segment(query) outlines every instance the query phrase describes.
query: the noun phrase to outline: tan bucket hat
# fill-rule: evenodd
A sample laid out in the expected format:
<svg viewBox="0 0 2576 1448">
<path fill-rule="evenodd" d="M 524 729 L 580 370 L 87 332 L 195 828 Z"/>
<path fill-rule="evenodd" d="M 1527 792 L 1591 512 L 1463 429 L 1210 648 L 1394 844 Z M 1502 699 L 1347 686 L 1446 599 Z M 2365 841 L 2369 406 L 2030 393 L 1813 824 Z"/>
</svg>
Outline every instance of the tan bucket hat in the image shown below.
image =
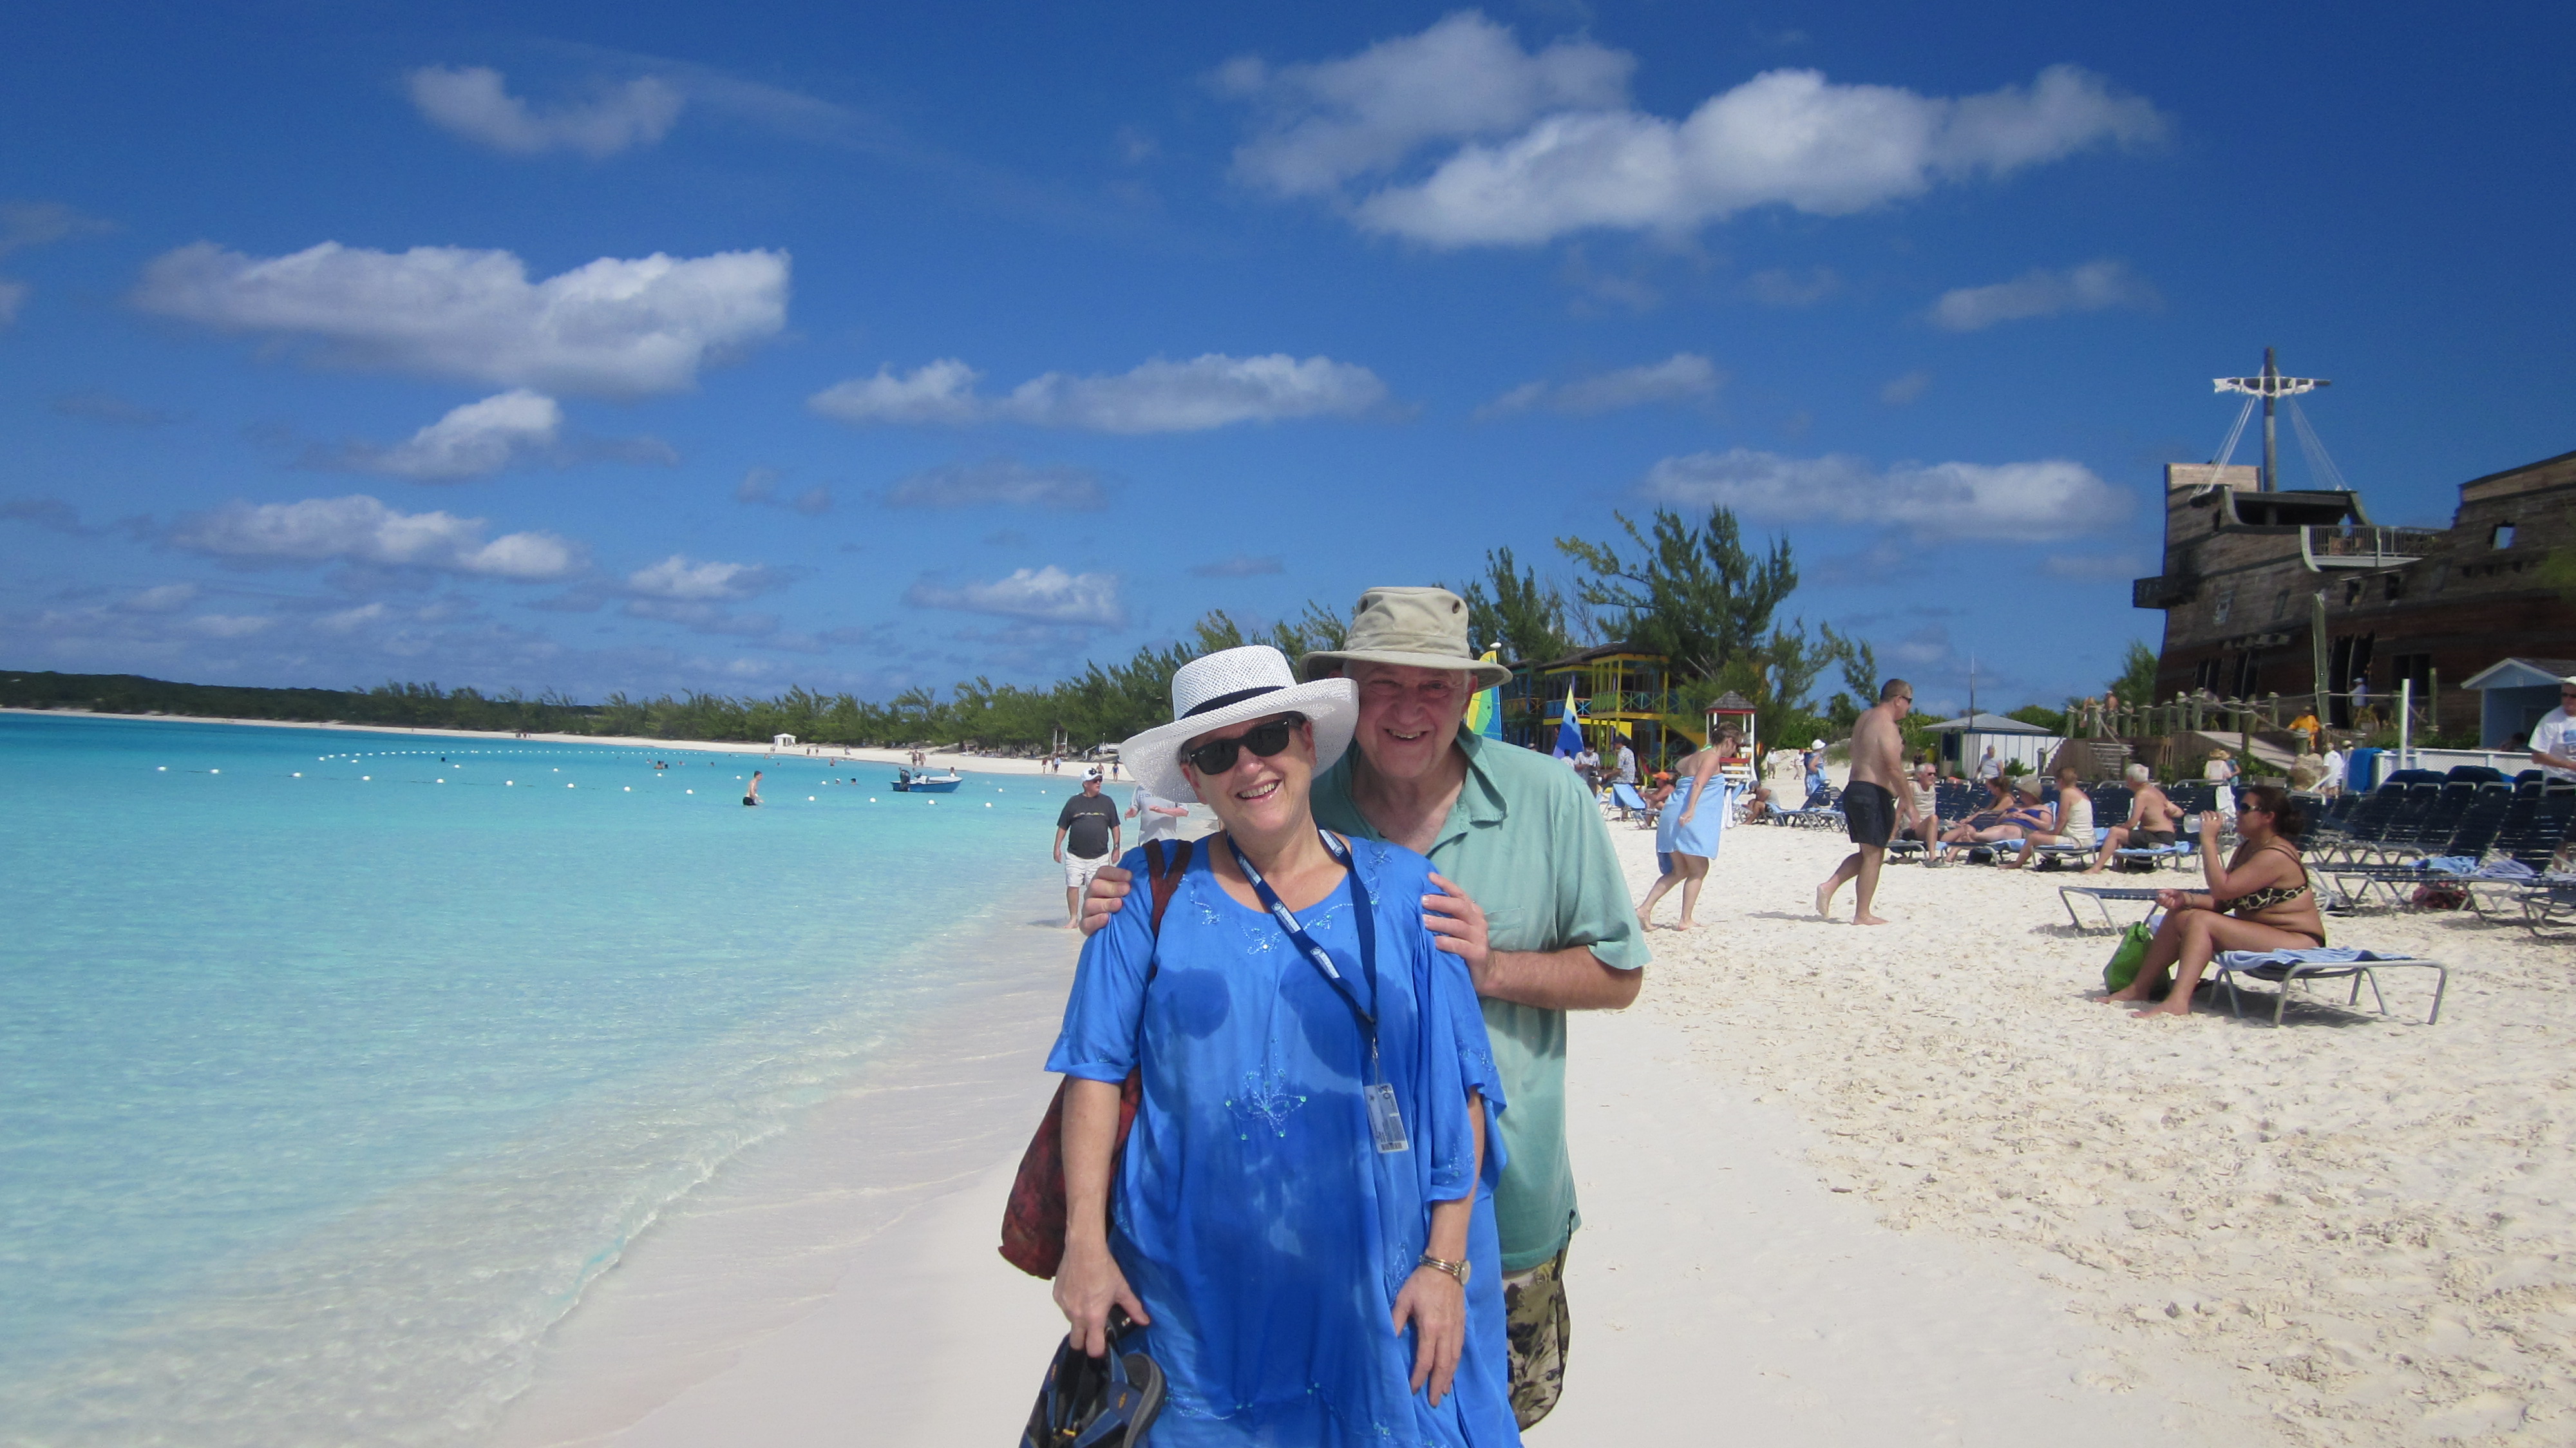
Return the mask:
<svg viewBox="0 0 2576 1448">
<path fill-rule="evenodd" d="M 1511 671 L 1499 664 L 1480 661 L 1469 650 L 1467 604 L 1455 594 L 1437 587 L 1377 587 L 1364 592 L 1354 609 L 1351 626 L 1341 649 L 1306 653 L 1301 661 L 1302 672 L 1310 678 L 1318 677 L 1320 663 L 1339 665 L 1360 661 L 1443 670 L 1466 669 L 1475 675 L 1475 688 L 1490 688 L 1509 680 Z"/>
</svg>

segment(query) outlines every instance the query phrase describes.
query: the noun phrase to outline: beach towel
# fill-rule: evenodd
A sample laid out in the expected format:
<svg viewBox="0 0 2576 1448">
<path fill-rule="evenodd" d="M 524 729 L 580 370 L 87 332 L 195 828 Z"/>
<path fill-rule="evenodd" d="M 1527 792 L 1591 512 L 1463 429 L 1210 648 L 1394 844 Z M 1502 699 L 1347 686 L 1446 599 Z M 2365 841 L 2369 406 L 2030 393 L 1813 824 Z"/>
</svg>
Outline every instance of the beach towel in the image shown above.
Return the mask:
<svg viewBox="0 0 2576 1448">
<path fill-rule="evenodd" d="M 2414 957 L 2381 953 L 2362 949 L 2337 947 L 2263 951 L 2232 951 L 2221 953 L 2217 962 L 2233 970 L 2251 971 L 2265 966 L 2320 965 L 2403 961 Z"/>
</svg>

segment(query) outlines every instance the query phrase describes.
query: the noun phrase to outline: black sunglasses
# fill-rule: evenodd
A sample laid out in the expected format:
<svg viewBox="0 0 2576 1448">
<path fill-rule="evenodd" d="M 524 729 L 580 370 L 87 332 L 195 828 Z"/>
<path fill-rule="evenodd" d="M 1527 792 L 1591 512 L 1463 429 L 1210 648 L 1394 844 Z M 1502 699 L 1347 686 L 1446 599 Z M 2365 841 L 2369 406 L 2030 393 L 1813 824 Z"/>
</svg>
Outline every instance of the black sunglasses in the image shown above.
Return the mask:
<svg viewBox="0 0 2576 1448">
<path fill-rule="evenodd" d="M 1248 749 L 1255 756 L 1265 758 L 1276 756 L 1286 747 L 1295 730 L 1306 722 L 1304 715 L 1288 713 L 1260 724 L 1238 736 L 1212 741 L 1180 753 L 1180 761 L 1195 768 L 1202 776 L 1224 775 L 1235 767 L 1241 750 Z"/>
</svg>

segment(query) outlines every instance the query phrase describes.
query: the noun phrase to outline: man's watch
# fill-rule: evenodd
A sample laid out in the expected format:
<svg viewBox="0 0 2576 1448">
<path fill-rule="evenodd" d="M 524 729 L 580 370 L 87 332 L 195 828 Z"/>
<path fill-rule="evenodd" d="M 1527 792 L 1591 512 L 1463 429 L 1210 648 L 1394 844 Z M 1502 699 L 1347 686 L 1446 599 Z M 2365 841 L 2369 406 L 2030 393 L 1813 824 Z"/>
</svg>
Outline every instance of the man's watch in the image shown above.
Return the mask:
<svg viewBox="0 0 2576 1448">
<path fill-rule="evenodd" d="M 1429 1267 L 1450 1275 L 1462 1286 L 1466 1284 L 1470 1275 L 1472 1264 L 1465 1260 L 1453 1262 L 1440 1259 L 1426 1252 L 1418 1260 L 1418 1266 Z"/>
</svg>

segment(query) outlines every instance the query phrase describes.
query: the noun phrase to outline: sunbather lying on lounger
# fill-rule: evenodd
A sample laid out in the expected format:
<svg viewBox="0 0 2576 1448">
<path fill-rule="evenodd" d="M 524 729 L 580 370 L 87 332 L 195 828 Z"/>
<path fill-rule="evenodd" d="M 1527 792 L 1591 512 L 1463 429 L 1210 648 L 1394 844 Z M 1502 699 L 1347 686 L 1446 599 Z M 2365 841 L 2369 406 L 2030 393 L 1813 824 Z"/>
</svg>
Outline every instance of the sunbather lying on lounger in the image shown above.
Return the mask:
<svg viewBox="0 0 2576 1448">
<path fill-rule="evenodd" d="M 2044 845 L 2078 845 L 2090 849 L 2094 840 L 2093 807 L 2089 796 L 2081 789 L 2078 772 L 2073 765 L 2064 765 L 2057 773 L 2058 792 L 2054 803 L 2046 807 L 2047 822 L 2028 833 L 2017 857 L 2006 868 L 2020 868 L 2030 863 L 2038 847 Z"/>
<path fill-rule="evenodd" d="M 2093 865 L 2085 873 L 2092 874 L 2104 872 L 2120 850 L 2168 847 L 2176 841 L 2180 812 L 2168 796 L 2152 782 L 2152 773 L 2145 764 L 2133 763 L 2127 766 L 2123 774 L 2133 794 L 2132 815 L 2127 823 L 2112 826 Z"/>
<path fill-rule="evenodd" d="M 1986 808 L 1966 818 L 1942 836 L 1941 845 L 1976 845 L 2021 840 L 2037 827 L 2048 822 L 2046 814 L 2037 804 L 2037 782 L 2029 776 L 2022 776 L 2018 786 L 2002 778 L 1986 781 L 1993 795 Z M 2016 791 L 2023 796 L 2016 807 Z"/>
</svg>

